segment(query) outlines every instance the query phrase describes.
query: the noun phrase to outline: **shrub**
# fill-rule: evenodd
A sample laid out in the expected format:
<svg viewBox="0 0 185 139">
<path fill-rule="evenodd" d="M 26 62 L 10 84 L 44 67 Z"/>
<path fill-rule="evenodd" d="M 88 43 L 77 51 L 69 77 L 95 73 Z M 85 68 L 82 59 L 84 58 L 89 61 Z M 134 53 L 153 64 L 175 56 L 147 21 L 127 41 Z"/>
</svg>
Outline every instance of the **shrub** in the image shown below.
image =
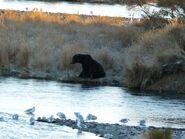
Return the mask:
<svg viewBox="0 0 185 139">
<path fill-rule="evenodd" d="M 102 52 L 101 52 L 97 54 L 98 58 L 96 59 L 100 59 L 99 60 L 105 69 L 106 70 L 113 69 L 114 67 L 114 61 L 112 55 L 111 55 L 106 51 Z"/>
<path fill-rule="evenodd" d="M 122 45 L 124 46 L 128 46 L 127 47 L 132 45 L 134 42 L 138 41 L 139 36 L 143 31 L 142 29 L 134 26 L 128 26 L 126 27 L 122 27 L 118 30 L 114 36 L 114 37 L 118 38 L 117 39 L 122 41 Z"/>
<path fill-rule="evenodd" d="M 172 139 L 172 133 L 171 129 L 154 129 L 150 131 L 146 134 L 146 139 Z"/>
<path fill-rule="evenodd" d="M 131 67 L 132 68 L 126 68 L 125 81 L 125 83 L 128 87 L 133 88 L 145 89 L 146 87 L 150 85 L 155 81 L 159 79 L 162 75 L 161 70 L 160 68 L 154 66 L 152 67 L 146 67 L 143 63 L 139 62 L 134 63 Z"/>
<path fill-rule="evenodd" d="M 0 46 L 0 68 L 5 67 L 9 65 L 8 51 L 8 49 L 7 48 L 1 45 Z"/>
<path fill-rule="evenodd" d="M 23 68 L 27 68 L 29 65 L 29 61 L 30 51 L 28 47 L 24 46 L 20 47 L 18 52 L 16 56 L 16 62 L 18 66 L 19 67 Z"/>
</svg>

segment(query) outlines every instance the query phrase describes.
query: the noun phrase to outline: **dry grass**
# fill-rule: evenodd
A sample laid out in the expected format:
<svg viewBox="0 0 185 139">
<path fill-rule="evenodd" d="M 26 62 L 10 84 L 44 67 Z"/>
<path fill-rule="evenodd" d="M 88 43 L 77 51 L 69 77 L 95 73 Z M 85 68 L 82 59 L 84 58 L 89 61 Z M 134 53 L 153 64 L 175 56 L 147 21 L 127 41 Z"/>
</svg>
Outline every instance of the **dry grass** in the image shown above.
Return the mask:
<svg viewBox="0 0 185 139">
<path fill-rule="evenodd" d="M 163 129 L 159 130 L 161 129 L 156 129 L 149 131 L 146 135 L 146 139 L 172 139 L 172 131 L 170 129 L 166 129 L 162 130 Z"/>
<path fill-rule="evenodd" d="M 127 30 L 122 26 L 120 26 L 122 20 L 118 18 L 82 16 L 76 15 L 59 14 L 55 14 L 45 13 L 41 11 L 23 12 L 9 11 L 5 11 L 1 16 L 2 26 L 0 30 L 0 47 L 3 49 L 0 49 L 0 67 L 6 67 L 10 70 L 17 70 L 26 69 L 30 72 L 34 72 L 37 71 L 45 73 L 49 73 L 53 76 L 59 77 L 67 73 L 69 77 L 76 77 L 80 72 L 81 68 L 79 64 L 73 65 L 70 64 L 72 56 L 75 54 L 80 53 L 90 54 L 92 57 L 102 64 L 105 69 L 109 79 L 118 78 L 114 80 L 122 81 L 123 64 L 120 62 L 123 62 L 123 56 L 121 56 L 124 50 L 122 37 L 118 37 L 123 33 L 126 37 Z"/>
<path fill-rule="evenodd" d="M 89 16 L 73 14 L 59 14 L 61 13 L 55 14 L 44 12 L 42 10 L 34 9 L 31 11 L 25 12 L 21 12 L 10 10 L 5 10 L 3 14 L 0 16 L 2 16 L 0 22 L 2 25 L 4 19 L 7 20 L 20 21 L 25 22 L 29 21 L 30 22 L 45 22 L 62 24 L 75 23 L 86 25 L 95 24 L 115 25 L 117 25 L 115 26 L 122 25 L 123 25 L 124 22 L 122 18 L 116 17 L 97 16 Z"/>
<path fill-rule="evenodd" d="M 184 33 L 185 26 L 184 24 L 174 23 L 173 24 L 169 24 L 163 28 L 162 29 L 152 30 L 147 31 L 142 34 L 137 42 L 130 47 L 125 51 L 125 58 L 126 70 L 125 74 L 126 78 L 125 82 L 128 86 L 142 88 L 148 86 L 145 84 L 151 84 L 162 76 L 162 65 L 172 63 L 172 61 L 176 62 L 173 57 L 177 57 L 179 59 L 184 59 L 185 57 L 184 41 L 185 31 Z M 165 62 L 160 61 L 162 57 Z"/>
<path fill-rule="evenodd" d="M 61 77 L 67 73 L 69 77 L 76 77 L 79 73 L 81 69 L 79 65 L 71 65 L 70 63 L 73 55 L 79 53 L 89 54 L 96 60 L 102 64 L 106 71 L 107 76 L 111 81 L 115 80 L 119 82 L 124 82 L 127 86 L 143 88 L 150 84 L 161 76 L 160 72 L 162 64 L 166 62 L 160 62 L 161 57 L 165 61 L 170 61 L 170 57 L 184 58 L 185 42 L 185 25 L 177 22 L 172 22 L 163 28 L 152 30 L 145 30 L 144 28 L 133 25 L 123 25 L 124 21 L 120 18 L 116 18 L 92 16 L 86 16 L 62 14 L 56 14 L 46 13 L 36 10 L 29 12 L 19 12 L 6 10 L 0 17 L 0 68 L 8 68 L 8 70 L 19 70 L 23 68 L 29 70 L 29 72 L 38 71 L 50 73 L 53 77 Z"/>
</svg>

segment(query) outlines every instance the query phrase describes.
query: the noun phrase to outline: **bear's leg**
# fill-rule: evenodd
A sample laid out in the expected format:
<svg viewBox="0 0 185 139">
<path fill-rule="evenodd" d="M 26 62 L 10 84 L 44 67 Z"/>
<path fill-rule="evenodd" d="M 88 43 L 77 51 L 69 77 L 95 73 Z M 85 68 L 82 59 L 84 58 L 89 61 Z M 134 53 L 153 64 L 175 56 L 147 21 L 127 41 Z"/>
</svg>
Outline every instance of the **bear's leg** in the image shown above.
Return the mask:
<svg viewBox="0 0 185 139">
<path fill-rule="evenodd" d="M 79 75 L 79 77 L 83 78 L 83 70 Z"/>
<path fill-rule="evenodd" d="M 90 74 L 88 72 L 82 71 L 79 76 L 81 78 L 91 78 Z"/>
<path fill-rule="evenodd" d="M 82 71 L 79 76 L 81 78 L 87 78 L 84 71 Z"/>
</svg>

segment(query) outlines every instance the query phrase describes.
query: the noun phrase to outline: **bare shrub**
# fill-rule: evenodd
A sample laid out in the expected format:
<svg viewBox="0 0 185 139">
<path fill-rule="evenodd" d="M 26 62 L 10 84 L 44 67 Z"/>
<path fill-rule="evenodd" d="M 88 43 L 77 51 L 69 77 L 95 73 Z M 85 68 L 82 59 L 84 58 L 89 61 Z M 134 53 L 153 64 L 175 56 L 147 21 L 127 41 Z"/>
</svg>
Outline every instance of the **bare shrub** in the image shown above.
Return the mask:
<svg viewBox="0 0 185 139">
<path fill-rule="evenodd" d="M 127 46 L 125 47 L 131 46 L 134 42 L 138 41 L 139 36 L 143 31 L 142 29 L 134 26 L 126 26 L 128 27 L 123 27 L 119 28 L 119 31 L 117 31 L 114 37 L 118 38 L 117 39 L 122 41 L 123 46 Z"/>
<path fill-rule="evenodd" d="M 148 139 L 172 139 L 172 133 L 171 129 L 154 129 L 150 131 L 147 132 L 149 133 L 146 133 L 145 138 Z"/>
<path fill-rule="evenodd" d="M 174 24 L 173 22 L 172 26 L 173 26 L 169 32 L 170 36 L 171 34 L 172 36 L 176 41 L 181 48 L 185 51 L 185 25 L 176 23 Z"/>
<path fill-rule="evenodd" d="M 150 18 L 146 18 L 143 20 L 142 21 L 142 22 L 138 24 L 138 25 L 143 27 L 148 30 L 153 29 L 159 29 L 164 27 L 169 23 L 167 19 L 161 18 L 162 17 L 151 16 Z"/>
<path fill-rule="evenodd" d="M 29 64 L 30 51 L 28 47 L 24 46 L 21 47 L 21 45 L 16 56 L 16 62 L 18 66 L 19 67 L 24 68 L 28 68 Z"/>
<path fill-rule="evenodd" d="M 2 47 L 0 43 L 0 67 L 2 68 L 3 67 L 7 67 L 9 64 L 8 51 L 9 50 L 5 47 L 3 45 Z"/>
<path fill-rule="evenodd" d="M 59 70 L 71 70 L 72 68 L 73 67 L 78 68 L 77 66 L 69 64 L 73 61 L 72 60 L 73 55 L 74 55 L 78 53 L 82 53 L 80 52 L 81 50 L 82 49 L 78 46 L 70 46 L 66 47 L 68 46 L 65 47 L 59 52 L 58 57 L 58 66 Z"/>
<path fill-rule="evenodd" d="M 0 28 L 5 27 L 4 21 L 4 17 L 0 14 Z"/>
<path fill-rule="evenodd" d="M 153 30 L 143 33 L 138 41 L 130 47 L 126 49 L 125 54 L 125 61 L 126 65 L 125 76 L 125 83 L 130 87 L 145 88 L 153 82 L 154 82 L 163 76 L 163 69 L 162 65 L 164 64 L 168 64 L 173 63 L 174 60 L 176 63 L 176 58 L 181 59 L 184 57 L 182 52 L 182 48 L 178 42 L 176 38 L 171 35 L 171 30 L 173 30 L 174 26 L 166 26 L 165 28 L 157 30 Z"/>
<path fill-rule="evenodd" d="M 106 71 L 114 68 L 114 61 L 112 55 L 111 55 L 107 52 L 105 51 L 103 51 L 97 54 L 97 59 L 99 59 L 99 60 L 105 69 Z"/>
</svg>

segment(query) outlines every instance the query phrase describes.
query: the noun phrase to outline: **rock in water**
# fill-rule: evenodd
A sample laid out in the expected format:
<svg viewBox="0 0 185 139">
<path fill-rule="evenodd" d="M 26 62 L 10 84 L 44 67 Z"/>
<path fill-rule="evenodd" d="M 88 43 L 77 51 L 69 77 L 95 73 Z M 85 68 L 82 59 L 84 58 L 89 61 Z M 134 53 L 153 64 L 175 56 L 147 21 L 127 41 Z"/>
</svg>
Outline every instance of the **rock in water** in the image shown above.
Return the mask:
<svg viewBox="0 0 185 139">
<path fill-rule="evenodd" d="M 106 139 L 112 139 L 113 137 L 113 135 L 109 133 L 106 134 L 105 133 L 103 137 Z"/>
<path fill-rule="evenodd" d="M 34 116 L 31 116 L 30 120 L 28 121 L 30 121 L 30 125 L 34 125 L 35 124 L 35 120 Z"/>
<path fill-rule="evenodd" d="M 139 123 L 140 126 L 146 126 L 146 121 L 144 120 L 140 120 Z"/>
<path fill-rule="evenodd" d="M 127 123 L 128 123 L 129 119 L 125 118 L 123 119 L 121 119 L 120 122 L 124 124 Z"/>
<path fill-rule="evenodd" d="M 13 120 L 18 120 L 19 119 L 19 115 L 17 114 L 13 114 L 12 117 Z"/>
<path fill-rule="evenodd" d="M 4 117 L 1 116 L 0 119 L 0 121 L 4 121 Z"/>
</svg>

